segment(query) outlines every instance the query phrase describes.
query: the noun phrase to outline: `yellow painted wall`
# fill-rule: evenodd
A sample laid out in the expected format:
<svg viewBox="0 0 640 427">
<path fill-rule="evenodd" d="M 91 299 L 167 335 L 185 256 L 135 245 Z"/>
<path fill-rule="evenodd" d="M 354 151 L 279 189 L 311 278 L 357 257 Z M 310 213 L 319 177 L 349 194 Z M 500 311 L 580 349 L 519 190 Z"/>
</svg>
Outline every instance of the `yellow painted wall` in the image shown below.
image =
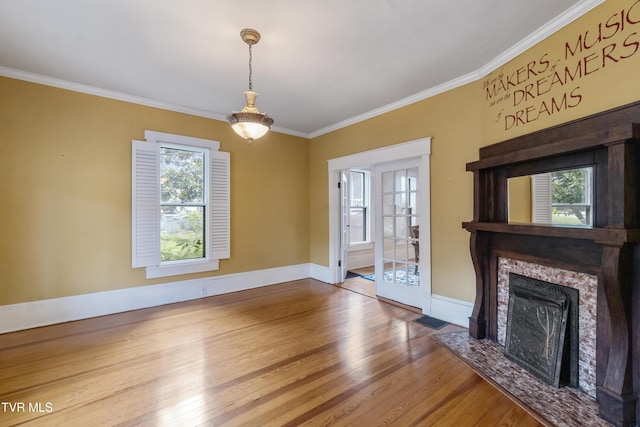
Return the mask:
<svg viewBox="0 0 640 427">
<path fill-rule="evenodd" d="M 472 219 L 472 175 L 465 171 L 465 163 L 477 160 L 479 147 L 528 133 L 640 99 L 640 36 L 640 1 L 609 0 L 485 78 L 428 99 L 310 140 L 273 133 L 249 146 L 233 134 L 226 123 L 62 90 L 0 77 L 0 175 L 2 206 L 0 213 L 0 305 L 200 277 L 204 274 L 145 281 L 143 269 L 131 269 L 130 214 L 130 140 L 143 138 L 145 129 L 220 140 L 224 151 L 232 152 L 232 259 L 223 261 L 218 275 L 310 262 L 328 266 L 327 159 L 429 136 L 433 138 L 431 162 L 432 284 L 434 294 L 469 301 L 475 297 L 475 281 L 468 248 L 468 235 L 460 223 Z M 554 83 L 553 70 L 568 68 L 575 77 Z M 507 116 L 528 118 L 510 125 Z M 574 74 L 580 65 L 581 75 Z"/>
<path fill-rule="evenodd" d="M 473 296 L 469 286 L 469 278 L 474 275 L 468 249 L 469 235 L 461 226 L 462 221 L 470 220 L 472 216 L 472 176 L 465 171 L 465 163 L 477 160 L 477 147 L 481 144 L 480 125 L 480 101 L 477 95 L 479 83 L 474 83 L 433 97 L 389 113 L 313 139 L 311 143 L 310 189 L 311 199 L 311 261 L 321 265 L 328 265 L 329 232 L 328 227 L 328 167 L 327 160 L 359 152 L 427 137 L 432 137 L 431 173 L 432 267 L 433 293 L 454 298 L 469 300 Z"/>
<path fill-rule="evenodd" d="M 549 37 L 482 80 L 481 96 L 482 102 L 483 144 L 489 144 L 532 132 L 636 101 L 640 98 L 640 0 L 608 0 L 599 6 Z"/>
<path fill-rule="evenodd" d="M 308 140 L 272 132 L 250 146 L 234 134 L 227 123 L 0 77 L 0 177 L 1 189 L 0 231 L 0 305 L 23 302 L 202 277 L 211 274 L 226 274 L 309 262 Z M 144 269 L 131 269 L 131 139 L 144 139 L 145 129 L 218 140 L 222 150 L 231 152 L 231 259 L 222 261 L 218 272 L 146 280 Z"/>
<path fill-rule="evenodd" d="M 640 0 L 608 0 L 481 80 L 386 114 L 314 139 L 311 143 L 310 191 L 311 195 L 311 261 L 328 266 L 327 159 L 429 136 L 433 137 L 431 163 L 432 265 L 432 290 L 434 294 L 469 301 L 475 298 L 475 279 L 469 255 L 468 232 L 461 230 L 461 222 L 472 220 L 472 174 L 465 171 L 465 163 L 477 160 L 480 147 L 576 119 L 640 99 Z M 561 84 L 554 79 L 553 70 L 563 70 L 568 67 L 574 79 L 564 78 Z M 506 122 L 507 115 L 522 119 Z"/>
<path fill-rule="evenodd" d="M 532 223 L 532 207 L 531 184 L 532 180 L 530 176 L 508 178 L 508 220 L 512 223 Z"/>
</svg>

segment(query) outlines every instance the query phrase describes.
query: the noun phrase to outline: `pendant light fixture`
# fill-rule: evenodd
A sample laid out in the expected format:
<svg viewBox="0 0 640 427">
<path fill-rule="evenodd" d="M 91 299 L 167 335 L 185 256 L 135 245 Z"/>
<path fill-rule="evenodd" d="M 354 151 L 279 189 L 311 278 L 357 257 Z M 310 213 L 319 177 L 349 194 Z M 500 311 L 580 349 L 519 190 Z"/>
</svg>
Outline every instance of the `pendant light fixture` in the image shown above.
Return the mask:
<svg viewBox="0 0 640 427">
<path fill-rule="evenodd" d="M 260 113 L 255 106 L 255 101 L 258 94 L 252 90 L 252 46 L 258 43 L 261 37 L 257 30 L 245 28 L 240 33 L 242 39 L 249 47 L 249 90 L 244 92 L 246 103 L 245 107 L 239 112 L 235 111 L 227 117 L 234 131 L 243 138 L 251 142 L 265 135 L 273 124 L 274 120 L 264 113 Z"/>
</svg>

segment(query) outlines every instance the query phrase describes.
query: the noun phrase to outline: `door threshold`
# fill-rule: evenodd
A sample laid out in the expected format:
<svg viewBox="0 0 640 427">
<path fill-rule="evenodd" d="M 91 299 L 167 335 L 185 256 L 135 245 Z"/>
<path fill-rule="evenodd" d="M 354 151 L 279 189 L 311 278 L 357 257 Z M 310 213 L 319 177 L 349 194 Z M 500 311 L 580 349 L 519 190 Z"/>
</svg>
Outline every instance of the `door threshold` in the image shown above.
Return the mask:
<svg viewBox="0 0 640 427">
<path fill-rule="evenodd" d="M 422 310 L 418 307 L 416 307 L 400 303 L 391 299 L 385 298 L 380 296 L 376 296 L 377 299 L 381 301 L 416 313 L 422 314 Z"/>
</svg>

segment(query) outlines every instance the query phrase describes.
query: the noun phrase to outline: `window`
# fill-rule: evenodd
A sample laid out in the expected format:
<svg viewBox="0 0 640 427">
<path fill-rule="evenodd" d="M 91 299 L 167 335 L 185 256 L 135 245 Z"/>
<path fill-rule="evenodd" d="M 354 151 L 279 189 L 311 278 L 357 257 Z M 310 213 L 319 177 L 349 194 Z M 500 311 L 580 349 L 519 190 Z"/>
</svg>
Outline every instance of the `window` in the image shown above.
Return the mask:
<svg viewBox="0 0 640 427">
<path fill-rule="evenodd" d="M 592 203 L 591 199 L 592 189 L 592 167 L 558 171 L 551 173 L 552 193 L 552 224 L 578 225 L 592 225 Z"/>
<path fill-rule="evenodd" d="M 589 226 L 593 225 L 592 200 L 592 180 L 593 168 L 588 166 L 583 168 L 569 169 L 535 175 L 532 176 L 532 205 L 533 209 L 532 218 L 534 223 L 542 223 L 558 225 L 581 226 Z"/>
<path fill-rule="evenodd" d="M 370 241 L 370 173 L 367 171 L 358 171 L 350 170 L 349 185 L 350 215 L 350 225 L 349 236 L 350 244 L 358 243 L 362 243 Z"/>
<path fill-rule="evenodd" d="M 219 142 L 196 138 L 146 131 L 145 136 L 146 141 L 133 141 L 132 206 L 132 263 L 133 267 L 146 267 L 148 278 L 160 277 L 219 269 L 219 259 L 230 258 L 229 225 L 229 153 L 219 152 Z"/>
<path fill-rule="evenodd" d="M 208 211 L 208 199 L 205 195 L 206 188 L 205 173 L 206 150 L 194 148 L 185 148 L 161 145 L 160 150 L 161 163 L 160 168 L 160 213 L 161 217 L 160 226 L 160 244 L 161 262 L 205 258 L 204 246 L 206 225 L 204 220 Z"/>
</svg>

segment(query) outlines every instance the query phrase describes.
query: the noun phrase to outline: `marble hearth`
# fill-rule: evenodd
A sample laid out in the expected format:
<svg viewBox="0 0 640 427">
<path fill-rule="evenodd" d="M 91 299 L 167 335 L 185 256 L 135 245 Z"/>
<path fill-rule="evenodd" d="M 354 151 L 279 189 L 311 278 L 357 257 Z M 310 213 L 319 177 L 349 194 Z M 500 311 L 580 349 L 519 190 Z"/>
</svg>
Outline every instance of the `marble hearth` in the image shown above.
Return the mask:
<svg viewBox="0 0 640 427">
<path fill-rule="evenodd" d="M 497 343 L 487 340 L 477 340 L 470 337 L 466 331 L 434 335 L 434 339 L 446 348 L 480 375 L 506 393 L 545 426 L 564 427 L 584 426 L 595 427 L 612 427 L 609 423 L 599 417 L 599 410 L 596 401 L 584 392 L 574 388 L 565 387 L 557 389 L 543 382 L 515 363 L 507 359 L 503 353 L 503 347 Z"/>
</svg>

